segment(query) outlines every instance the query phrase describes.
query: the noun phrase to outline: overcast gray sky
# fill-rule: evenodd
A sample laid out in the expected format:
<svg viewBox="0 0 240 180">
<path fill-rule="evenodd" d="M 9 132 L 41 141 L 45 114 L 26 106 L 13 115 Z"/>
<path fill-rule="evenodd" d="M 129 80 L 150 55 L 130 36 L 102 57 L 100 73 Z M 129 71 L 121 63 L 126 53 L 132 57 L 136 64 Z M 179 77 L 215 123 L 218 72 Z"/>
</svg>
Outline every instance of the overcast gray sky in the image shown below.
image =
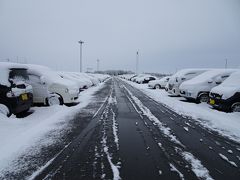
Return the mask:
<svg viewBox="0 0 240 180">
<path fill-rule="evenodd" d="M 135 70 L 135 64 L 136 50 L 140 51 L 140 71 L 149 72 L 173 72 L 177 69 L 192 67 L 224 67 L 225 59 L 228 58 L 230 67 L 240 67 L 240 0 L 0 0 L 0 60 L 4 60 L 8 58 L 12 61 L 16 61 L 18 55 L 19 62 L 25 62 L 47 65 L 55 69 L 62 70 L 79 71 L 79 47 L 78 40 L 86 41 L 83 48 L 84 71 L 87 67 L 96 69 L 96 60 L 100 58 L 100 67 L 102 70 L 109 69 L 122 69 Z"/>
</svg>

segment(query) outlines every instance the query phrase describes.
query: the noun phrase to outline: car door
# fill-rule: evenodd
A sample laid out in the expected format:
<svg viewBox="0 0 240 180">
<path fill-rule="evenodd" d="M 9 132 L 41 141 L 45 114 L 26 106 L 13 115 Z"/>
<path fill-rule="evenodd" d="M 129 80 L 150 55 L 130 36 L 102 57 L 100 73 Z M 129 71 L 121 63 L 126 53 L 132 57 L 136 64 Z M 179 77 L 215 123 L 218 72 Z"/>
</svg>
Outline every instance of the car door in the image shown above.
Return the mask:
<svg viewBox="0 0 240 180">
<path fill-rule="evenodd" d="M 29 74 L 29 84 L 31 84 L 33 88 L 33 102 L 36 103 L 45 103 L 45 100 L 48 96 L 48 89 L 46 84 L 42 84 L 39 76 L 31 74 Z"/>
</svg>

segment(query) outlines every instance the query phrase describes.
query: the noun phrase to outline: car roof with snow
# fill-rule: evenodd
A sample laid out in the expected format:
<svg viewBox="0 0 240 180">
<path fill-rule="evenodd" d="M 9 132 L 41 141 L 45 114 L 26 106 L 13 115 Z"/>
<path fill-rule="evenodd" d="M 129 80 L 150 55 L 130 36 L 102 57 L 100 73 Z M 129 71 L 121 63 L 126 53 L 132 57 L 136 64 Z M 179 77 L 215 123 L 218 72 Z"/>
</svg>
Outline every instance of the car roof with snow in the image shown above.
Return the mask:
<svg viewBox="0 0 240 180">
<path fill-rule="evenodd" d="M 177 77 L 186 75 L 192 73 L 199 72 L 203 72 L 209 70 L 207 69 L 202 69 L 194 68 L 196 69 L 192 68 L 194 69 L 184 69 L 180 70 L 171 76 L 171 78 L 176 78 Z"/>
<path fill-rule="evenodd" d="M 42 76 L 44 76 L 48 84 L 56 83 L 61 84 L 63 84 L 67 86 L 76 86 L 76 83 L 70 80 L 64 79 L 60 77 L 60 75 L 56 74 L 58 73 L 49 68 L 45 66 L 40 65 L 26 64 L 26 65 L 28 68 L 28 73 L 31 74 L 37 75 L 41 77 Z"/>
<path fill-rule="evenodd" d="M 234 69 L 212 69 L 214 70 L 210 70 L 203 73 L 190 80 L 184 82 L 184 84 L 196 84 L 205 82 L 209 80 L 222 75 L 228 75 L 238 70 Z"/>
<path fill-rule="evenodd" d="M 0 68 L 1 70 L 8 69 L 16 68 L 27 69 L 28 67 L 22 64 L 15 63 L 5 62 L 0 62 Z"/>
</svg>

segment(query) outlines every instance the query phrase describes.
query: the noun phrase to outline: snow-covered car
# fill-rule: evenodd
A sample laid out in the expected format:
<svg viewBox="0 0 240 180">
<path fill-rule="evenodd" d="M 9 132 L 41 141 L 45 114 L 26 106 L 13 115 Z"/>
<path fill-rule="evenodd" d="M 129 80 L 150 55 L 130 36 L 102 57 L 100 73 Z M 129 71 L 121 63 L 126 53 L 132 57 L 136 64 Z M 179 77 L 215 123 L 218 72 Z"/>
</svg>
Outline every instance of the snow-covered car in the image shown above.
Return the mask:
<svg viewBox="0 0 240 180">
<path fill-rule="evenodd" d="M 167 84 L 170 78 L 170 76 L 166 76 L 158 80 L 154 80 L 149 82 L 148 85 L 149 88 L 158 89 L 160 89 L 165 88 L 165 87 Z"/>
<path fill-rule="evenodd" d="M 203 73 L 196 77 L 182 83 L 179 88 L 180 90 L 180 95 L 185 98 L 191 100 L 189 99 L 199 102 L 208 102 L 209 100 L 209 93 L 211 90 L 211 89 L 220 84 L 227 78 L 232 74 L 230 73 L 236 72 L 236 70 L 232 69 L 213 69 L 215 70 L 210 70 Z"/>
<path fill-rule="evenodd" d="M 59 76 L 63 78 L 63 79 L 67 79 L 68 80 L 73 81 L 78 85 L 79 91 L 83 91 L 84 89 L 88 88 L 89 81 L 87 80 L 85 79 L 87 78 L 78 78 L 69 74 L 68 72 L 57 72 Z"/>
<path fill-rule="evenodd" d="M 189 80 L 207 71 L 207 69 L 183 69 L 172 75 L 167 84 L 165 88 L 166 91 L 171 94 L 177 96 L 181 95 L 180 94 L 179 86 L 185 81 Z"/>
<path fill-rule="evenodd" d="M 135 77 L 130 78 L 131 81 L 136 82 L 137 80 L 138 79 L 143 77 L 147 75 L 145 74 L 140 74 L 138 75 L 133 76 Z"/>
<path fill-rule="evenodd" d="M 101 81 L 99 82 L 103 82 L 109 78 L 111 76 L 104 74 L 91 74 L 93 75 Z"/>
<path fill-rule="evenodd" d="M 79 88 L 78 88 L 76 83 L 72 81 L 65 79 L 61 78 L 56 72 L 47 67 L 38 65 L 32 65 L 28 64 L 28 71 L 29 79 L 28 83 L 32 85 L 33 89 L 33 102 L 36 103 L 40 103 L 46 105 L 55 105 L 70 104 L 75 103 L 78 98 L 79 92 Z"/>
<path fill-rule="evenodd" d="M 88 73 L 86 73 L 86 76 L 92 81 L 93 85 L 94 86 L 98 85 L 101 81 L 98 79 L 97 75 Z"/>
<path fill-rule="evenodd" d="M 240 112 L 240 71 L 233 73 L 220 85 L 213 88 L 210 93 L 210 103 L 214 108 L 225 111 L 230 112 Z"/>
<path fill-rule="evenodd" d="M 158 79 L 154 76 L 150 75 L 146 75 L 141 77 L 140 77 L 136 79 L 136 82 L 140 84 L 145 84 L 150 83 L 148 82 Z"/>
<path fill-rule="evenodd" d="M 72 72 L 67 72 L 69 75 L 75 78 L 80 79 L 83 81 L 84 81 L 85 85 L 83 88 L 83 89 L 87 89 L 94 85 L 90 78 L 85 74 L 87 73 Z"/>
<path fill-rule="evenodd" d="M 19 64 L 9 63 L 5 63 L 1 62 L 0 65 L 0 113 L 2 113 L 7 116 L 11 116 L 11 114 L 17 114 L 27 112 L 30 108 L 32 104 L 33 100 L 33 93 L 32 86 L 26 83 L 26 80 L 29 78 L 27 72 L 27 67 Z"/>
<path fill-rule="evenodd" d="M 134 74 L 136 75 L 129 76 L 127 79 L 127 80 L 132 81 L 133 81 L 134 78 L 138 76 L 139 75 Z"/>
</svg>

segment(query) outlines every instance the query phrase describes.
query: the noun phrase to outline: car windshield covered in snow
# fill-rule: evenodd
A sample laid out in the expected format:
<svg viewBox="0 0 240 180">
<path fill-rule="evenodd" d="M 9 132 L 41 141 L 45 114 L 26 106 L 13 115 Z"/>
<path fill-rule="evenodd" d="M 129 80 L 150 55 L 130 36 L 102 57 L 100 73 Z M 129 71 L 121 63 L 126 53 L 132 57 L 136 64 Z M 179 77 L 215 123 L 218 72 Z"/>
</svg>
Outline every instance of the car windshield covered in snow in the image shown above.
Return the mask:
<svg viewBox="0 0 240 180">
<path fill-rule="evenodd" d="M 239 87 L 240 85 L 240 72 L 235 72 L 237 73 L 234 73 L 222 83 L 222 86 L 226 86 Z"/>
<path fill-rule="evenodd" d="M 28 72 L 27 74 L 27 69 L 19 68 L 20 69 L 13 68 L 11 69 L 10 70 L 9 75 L 9 79 L 14 83 L 16 83 L 20 81 L 25 81 L 29 79 Z"/>
</svg>

